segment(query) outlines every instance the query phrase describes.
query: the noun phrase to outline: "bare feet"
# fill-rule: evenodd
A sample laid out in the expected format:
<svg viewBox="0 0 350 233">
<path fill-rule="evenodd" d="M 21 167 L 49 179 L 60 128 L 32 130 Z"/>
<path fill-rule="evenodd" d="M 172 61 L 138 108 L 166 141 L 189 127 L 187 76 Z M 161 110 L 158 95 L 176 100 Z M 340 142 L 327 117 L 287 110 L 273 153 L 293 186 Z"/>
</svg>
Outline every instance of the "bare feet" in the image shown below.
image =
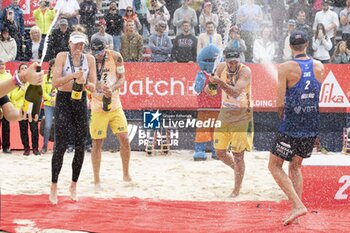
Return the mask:
<svg viewBox="0 0 350 233">
<path fill-rule="evenodd" d="M 95 192 L 98 192 L 102 190 L 101 185 L 100 183 L 96 183 L 95 182 L 94 187 Z"/>
<path fill-rule="evenodd" d="M 70 199 L 74 201 L 78 201 L 76 187 L 76 184 L 77 186 L 76 182 L 72 182 L 69 189 L 70 193 Z"/>
<path fill-rule="evenodd" d="M 57 192 L 57 184 L 53 183 L 52 182 L 50 189 L 50 193 L 49 200 L 51 203 L 52 204 L 56 205 L 58 203 Z"/>
<path fill-rule="evenodd" d="M 307 214 L 307 210 L 304 206 L 303 208 L 295 209 L 293 209 L 291 215 L 284 220 L 284 224 L 285 226 L 290 224 L 292 223 L 299 217 Z"/>
<path fill-rule="evenodd" d="M 294 220 L 293 223 L 295 225 L 299 225 L 299 219 L 298 218 Z"/>
<path fill-rule="evenodd" d="M 234 198 L 238 196 L 240 191 L 235 189 L 234 189 L 230 195 L 230 197 Z"/>
<path fill-rule="evenodd" d="M 126 182 L 131 182 L 132 180 L 130 176 L 128 174 L 127 176 L 123 176 L 123 181 Z"/>
</svg>

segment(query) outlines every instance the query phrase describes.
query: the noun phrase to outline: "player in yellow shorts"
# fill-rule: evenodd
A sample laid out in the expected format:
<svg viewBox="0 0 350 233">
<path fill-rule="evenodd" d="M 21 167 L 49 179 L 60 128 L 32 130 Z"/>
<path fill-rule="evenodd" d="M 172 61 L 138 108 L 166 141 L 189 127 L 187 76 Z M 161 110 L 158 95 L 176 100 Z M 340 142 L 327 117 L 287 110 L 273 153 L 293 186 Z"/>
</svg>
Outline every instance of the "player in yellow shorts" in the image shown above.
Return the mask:
<svg viewBox="0 0 350 233">
<path fill-rule="evenodd" d="M 103 142 L 107 135 L 107 128 L 109 124 L 112 130 L 112 131 L 118 138 L 120 145 L 120 152 L 123 168 L 123 181 L 132 181 L 129 173 L 130 145 L 128 137 L 127 122 L 119 97 L 119 88 L 124 84 L 124 64 L 122 56 L 117 52 L 105 49 L 105 43 L 99 39 L 94 39 L 91 43 L 92 52 L 96 59 L 97 76 L 96 91 L 92 93 L 91 108 L 92 116 L 91 114 L 90 130 L 91 138 L 93 139 L 92 154 L 91 152 L 93 168 L 95 188 L 100 188 L 100 175 L 101 154 Z"/>
<path fill-rule="evenodd" d="M 216 129 L 214 133 L 214 145 L 218 158 L 227 165 L 234 169 L 234 178 L 235 176 L 234 188 L 231 194 L 232 197 L 238 197 L 245 171 L 244 154 L 245 151 L 250 151 L 253 143 L 253 127 L 251 102 L 251 72 L 250 68 L 240 63 L 240 51 L 233 49 L 225 49 L 225 62 L 220 63 L 217 68 L 214 76 L 211 76 L 209 80 L 213 84 L 217 84 L 218 87 L 222 89 L 222 102 L 218 120 L 221 121 L 221 127 Z M 206 89 L 208 94 L 212 93 L 207 85 Z M 231 152 L 227 150 L 230 146 Z"/>
</svg>

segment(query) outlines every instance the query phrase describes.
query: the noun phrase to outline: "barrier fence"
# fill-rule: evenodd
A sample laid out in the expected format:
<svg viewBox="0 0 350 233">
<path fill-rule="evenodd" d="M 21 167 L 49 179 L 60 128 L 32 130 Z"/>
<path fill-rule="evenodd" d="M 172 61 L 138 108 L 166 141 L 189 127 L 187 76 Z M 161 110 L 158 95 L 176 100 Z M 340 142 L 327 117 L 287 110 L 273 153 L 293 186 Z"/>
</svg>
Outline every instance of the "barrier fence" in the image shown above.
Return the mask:
<svg viewBox="0 0 350 233">
<path fill-rule="evenodd" d="M 196 94 L 193 89 L 194 82 L 196 74 L 199 70 L 198 64 L 168 63 L 126 63 L 126 81 L 124 85 L 120 90 L 121 99 L 124 110 L 129 110 L 134 114 L 129 114 L 129 127 L 137 127 L 137 133 L 132 144 L 133 150 L 143 149 L 142 139 L 143 135 L 142 130 L 143 123 L 142 114 L 142 110 L 160 110 L 185 111 L 191 114 L 195 117 L 195 110 L 199 107 Z M 320 104 L 322 115 L 326 116 L 323 122 L 322 130 L 328 135 L 323 137 L 326 144 L 333 150 L 338 151 L 342 147 L 340 145 L 342 128 L 346 126 L 345 119 L 350 110 L 349 95 L 350 97 L 350 83 L 347 79 L 350 72 L 350 66 L 346 65 L 340 65 L 330 64 L 325 66 L 325 70 L 326 78 L 322 86 L 320 98 Z M 266 150 L 278 124 L 278 119 L 275 113 L 276 109 L 277 77 L 277 65 L 248 64 L 252 71 L 252 94 L 255 116 L 255 129 L 260 135 L 256 133 L 256 149 L 261 150 Z M 173 135 L 177 135 L 176 141 L 187 141 L 184 144 L 173 142 L 175 148 L 182 149 L 192 149 L 192 140 L 194 136 L 194 132 L 184 130 L 176 131 L 176 128 Z M 11 140 L 12 148 L 22 148 L 18 134 L 19 130 L 16 123 L 11 123 Z M 7 63 L 7 68 L 12 74 L 20 63 L 13 62 Z M 44 64 L 43 69 L 47 69 L 47 64 Z M 272 136 L 265 136 L 270 132 Z M 111 148 L 110 144 L 105 148 Z"/>
</svg>

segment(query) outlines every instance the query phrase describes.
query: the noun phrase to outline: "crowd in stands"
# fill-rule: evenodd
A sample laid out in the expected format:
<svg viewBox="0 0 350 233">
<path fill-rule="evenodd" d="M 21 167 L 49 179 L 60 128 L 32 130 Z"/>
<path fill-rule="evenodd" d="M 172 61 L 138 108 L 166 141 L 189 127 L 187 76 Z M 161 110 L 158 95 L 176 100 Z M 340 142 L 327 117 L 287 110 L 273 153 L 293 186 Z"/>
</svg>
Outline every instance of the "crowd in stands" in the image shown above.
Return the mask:
<svg viewBox="0 0 350 233">
<path fill-rule="evenodd" d="M 48 52 L 45 57 L 45 61 L 52 59 L 61 51 L 68 51 L 68 41 L 69 35 L 78 24 L 84 27 L 89 39 L 98 37 L 106 41 L 108 48 L 121 52 L 125 60 L 131 62 L 149 61 L 154 62 L 195 62 L 197 53 L 209 43 L 213 43 L 223 50 L 226 46 L 238 48 L 244 57 L 244 62 L 265 63 L 278 63 L 292 58 L 287 40 L 291 30 L 303 30 L 309 36 L 309 43 L 308 54 L 325 63 L 350 63 L 347 58 L 350 54 L 350 1 L 346 0 L 193 0 L 139 0 L 99 1 L 87 0 L 56 0 L 54 5 L 51 0 L 39 0 L 39 7 L 32 12 L 36 24 L 26 33 L 24 25 L 23 12 L 18 5 L 18 0 L 12 0 L 10 5 L 5 7 L 0 13 L 0 56 L 6 61 L 35 61 L 40 60 L 45 37 L 48 33 Z M 49 27 L 57 13 L 59 14 L 57 22 L 52 32 L 48 32 Z M 347 49 L 334 51 L 345 42 Z"/>
<path fill-rule="evenodd" d="M 196 62 L 197 55 L 202 48 L 212 43 L 223 49 L 229 47 L 239 50 L 242 62 L 253 63 L 279 63 L 293 58 L 289 46 L 289 36 L 293 30 L 301 30 L 309 37 L 308 55 L 324 63 L 350 64 L 350 0 L 186 0 L 121 0 L 117 1 L 67 0 L 59 0 L 54 4 L 48 0 L 40 0 L 38 8 L 32 12 L 36 23 L 29 30 L 25 30 L 23 12 L 18 5 L 18 0 L 11 0 L 11 4 L 3 7 L 0 13 L 0 80 L 9 76 L 5 69 L 6 62 L 15 61 L 27 62 L 40 60 L 43 54 L 44 40 L 48 35 L 48 48 L 44 61 L 52 61 L 59 52 L 69 50 L 69 36 L 73 30 L 84 30 L 89 39 L 98 38 L 104 41 L 108 49 L 120 52 L 126 62 L 176 62 L 187 63 Z M 34 154 L 40 154 L 38 147 L 38 125 L 26 122 L 20 122 L 22 142 L 27 156 L 30 147 L 28 141 L 28 124 L 32 133 L 32 147 Z M 50 87 L 50 71 L 44 87 L 45 115 L 52 116 L 55 92 Z M 4 117 L 2 123 L 2 148 L 5 153 L 10 152 L 9 137 L 9 124 Z M 19 89 L 10 94 L 11 101 L 23 101 L 24 90 Z M 52 122 L 48 118 L 50 127 L 45 128 L 45 142 L 41 152 L 45 153 L 47 149 L 48 136 Z M 58 19 L 52 31 L 48 29 L 57 15 Z M 18 72 L 27 65 L 19 66 Z M 102 5 L 107 2 L 107 7 Z M 51 62 L 50 67 L 55 64 Z"/>
</svg>

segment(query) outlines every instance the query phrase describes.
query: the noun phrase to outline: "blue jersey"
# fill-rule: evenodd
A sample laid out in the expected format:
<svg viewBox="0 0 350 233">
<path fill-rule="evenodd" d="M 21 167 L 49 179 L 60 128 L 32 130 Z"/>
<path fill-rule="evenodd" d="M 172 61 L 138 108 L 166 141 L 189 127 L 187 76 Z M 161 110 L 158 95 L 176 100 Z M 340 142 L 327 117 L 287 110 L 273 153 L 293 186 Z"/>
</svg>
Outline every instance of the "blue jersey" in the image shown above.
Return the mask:
<svg viewBox="0 0 350 233">
<path fill-rule="evenodd" d="M 313 62 L 312 58 L 307 60 L 295 60 L 299 65 L 302 71 L 300 79 L 296 85 L 288 89 L 287 88 L 285 99 L 285 106 L 283 118 L 279 130 L 279 132 L 295 138 L 314 137 L 318 135 L 319 129 L 320 114 L 319 113 L 319 96 L 321 87 L 321 83 L 316 79 L 313 70 Z"/>
</svg>

